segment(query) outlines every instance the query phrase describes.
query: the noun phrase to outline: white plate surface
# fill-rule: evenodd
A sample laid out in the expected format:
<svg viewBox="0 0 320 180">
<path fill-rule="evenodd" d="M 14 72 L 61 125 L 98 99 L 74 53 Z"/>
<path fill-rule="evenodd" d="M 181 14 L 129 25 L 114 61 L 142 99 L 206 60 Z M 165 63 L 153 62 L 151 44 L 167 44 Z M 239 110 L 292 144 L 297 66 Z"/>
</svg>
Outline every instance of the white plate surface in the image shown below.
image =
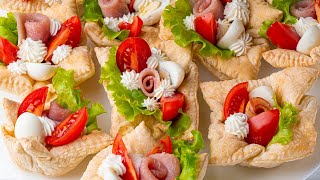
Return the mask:
<svg viewBox="0 0 320 180">
<path fill-rule="evenodd" d="M 313 155 L 304 159 L 288 163 L 272 169 L 264 169 L 250 168 L 238 166 L 228 167 L 223 167 L 209 166 L 206 175 L 205 180 L 213 180 L 211 179 L 219 180 L 244 179 L 249 180 L 253 179 L 274 180 L 300 180 L 309 177 L 320 165 L 319 139 L 317 139 L 317 146 Z M 74 170 L 63 176 L 56 178 L 50 178 L 40 175 L 20 170 L 11 163 L 8 153 L 4 147 L 2 140 L 0 140 L 0 179 L 25 180 L 79 180 L 88 163 L 92 157 L 88 157 Z M 105 109 L 109 112 L 111 111 L 106 94 L 102 86 L 98 82 L 100 74 L 100 68 L 98 65 L 97 61 L 95 61 L 97 72 L 94 77 L 82 84 L 81 87 L 86 98 L 90 99 L 93 102 L 98 102 L 104 105 Z M 208 146 L 207 134 L 209 123 L 209 116 L 210 112 L 209 108 L 203 99 L 200 90 L 198 94 L 200 106 L 200 131 L 202 132 Z M 110 124 L 110 113 L 102 115 L 98 118 L 99 127 L 104 131 L 109 132 Z M 259 77 L 260 79 L 280 70 L 273 68 L 263 60 Z M 200 81 L 207 81 L 218 80 L 202 67 L 202 66 L 198 64 L 200 72 Z M 319 99 L 320 95 L 319 86 L 320 88 L 320 81 L 319 79 L 308 94 L 315 96 Z M 315 125 L 317 130 L 320 128 L 320 124 L 317 120 Z M 3 118 L 3 114 L 0 108 L 0 123 Z M 320 115 L 318 114 L 316 119 L 320 121 Z M 208 147 L 204 150 L 208 152 Z"/>
</svg>

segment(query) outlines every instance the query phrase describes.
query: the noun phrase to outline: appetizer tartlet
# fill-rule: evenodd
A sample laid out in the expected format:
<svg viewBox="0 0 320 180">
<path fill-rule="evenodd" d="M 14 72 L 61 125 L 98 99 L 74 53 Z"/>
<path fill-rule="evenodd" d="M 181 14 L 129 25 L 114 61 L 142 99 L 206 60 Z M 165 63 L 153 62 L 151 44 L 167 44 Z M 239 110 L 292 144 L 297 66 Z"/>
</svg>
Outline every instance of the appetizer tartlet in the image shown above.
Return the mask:
<svg viewBox="0 0 320 180">
<path fill-rule="evenodd" d="M 211 155 L 208 163 L 223 166 L 241 164 L 239 165 L 248 166 L 270 168 L 277 166 L 283 163 L 304 158 L 312 154 L 315 147 L 317 134 L 314 126 L 317 110 L 317 102 L 316 98 L 305 94 L 312 86 L 318 76 L 318 71 L 312 68 L 300 67 L 292 67 L 276 73 L 263 79 L 244 82 L 237 80 L 232 80 L 220 82 L 205 82 L 200 84 L 204 99 L 208 104 L 212 112 L 210 116 L 211 122 L 209 129 L 210 150 Z"/>
<path fill-rule="evenodd" d="M 73 70 L 75 79 L 78 85 L 93 76 L 95 72 L 93 61 L 92 62 L 93 54 L 92 49 L 86 46 L 80 46 L 85 42 L 85 38 L 82 33 L 81 23 L 77 13 L 75 0 L 58 1 L 46 2 L 42 0 L 23 1 L 19 0 L 1 1 L 0 6 L 2 10 L 0 37 L 1 44 L 0 49 L 0 54 L 1 58 L 0 63 L 0 74 L 2 78 L 0 80 L 0 89 L 5 93 L 13 94 L 20 97 L 17 101 L 21 102 L 25 96 L 33 90 L 33 86 L 38 82 L 44 82 L 49 83 L 59 67 L 69 70 Z"/>
<path fill-rule="evenodd" d="M 281 68 L 293 67 L 297 66 L 304 67 L 311 67 L 318 65 L 318 61 L 320 57 L 320 25 L 318 21 L 320 20 L 320 5 L 318 1 L 309 0 L 293 1 L 286 0 L 286 1 L 275 0 L 271 1 L 268 1 L 271 5 L 283 12 L 283 18 L 276 21 L 269 19 L 264 21 L 259 33 L 261 37 L 264 37 L 269 40 L 276 48 L 266 52 L 263 54 L 263 58 L 274 67 Z"/>
<path fill-rule="evenodd" d="M 208 1 L 202 0 L 198 1 L 190 0 L 178 0 L 165 8 L 160 25 L 160 39 L 165 40 L 174 40 L 180 46 L 189 49 L 190 57 L 194 57 L 202 62 L 203 65 L 214 75 L 223 80 L 232 79 L 240 79 L 245 80 L 252 79 L 256 79 L 258 73 L 260 68 L 262 53 L 268 50 L 269 46 L 267 42 L 264 38 L 259 37 L 258 32 L 260 25 L 258 22 L 262 22 L 267 18 L 274 20 L 278 20 L 282 18 L 281 11 L 274 8 L 267 3 L 261 0 L 240 0 L 226 1 L 212 0 Z"/>
<path fill-rule="evenodd" d="M 154 138 L 150 129 L 145 124 L 145 122 L 141 122 L 138 126 L 125 136 L 117 135 L 112 146 L 110 146 L 98 153 L 90 162 L 81 179 L 83 180 L 100 179 L 120 179 L 118 178 L 135 180 L 168 179 L 194 179 L 201 180 L 204 178 L 208 162 L 208 158 L 206 153 L 198 154 L 198 151 L 203 148 L 204 144 L 201 134 L 195 130 L 193 133 L 195 139 L 192 143 L 184 140 L 173 140 L 167 135 L 165 136 L 159 141 Z"/>
<path fill-rule="evenodd" d="M 86 22 L 84 30 L 90 39 L 98 46 L 118 46 L 122 41 L 128 37 L 144 37 L 144 35 L 149 33 L 152 34 L 152 39 L 147 39 L 154 41 L 158 40 L 158 29 L 157 25 L 160 20 L 161 15 L 166 6 L 170 3 L 170 0 L 155 1 L 135 0 L 128 1 L 124 0 L 114 0 L 110 1 L 104 0 L 82 0 L 83 10 L 83 18 Z M 80 0 L 78 4 L 81 4 Z"/>
<path fill-rule="evenodd" d="M 79 89 L 76 85 L 73 72 L 59 68 L 52 80 L 52 84 L 46 85 L 46 83 L 37 83 L 34 90 L 23 100 L 21 104 L 4 98 L 2 103 L 6 116 L 6 120 L 1 127 L 4 143 L 13 162 L 19 167 L 24 170 L 43 174 L 49 176 L 57 176 L 65 174 L 73 169 L 87 156 L 98 152 L 112 143 L 112 138 L 108 135 L 98 130 L 96 117 L 105 112 L 103 108 L 100 104 L 94 103 L 89 107 L 89 101 L 83 98 Z"/>
<path fill-rule="evenodd" d="M 118 47 L 113 47 L 95 48 L 98 60 L 102 67 L 100 79 L 106 90 L 112 107 L 111 118 L 111 128 L 110 132 L 113 137 L 118 133 L 125 135 L 129 131 L 133 129 L 140 124 L 140 122 L 145 121 L 147 127 L 151 129 L 153 137 L 157 139 L 161 137 L 167 132 L 171 137 L 187 139 L 192 139 L 191 131 L 198 129 L 199 119 L 199 107 L 197 98 L 198 82 L 198 67 L 191 61 L 185 61 L 178 51 L 172 55 L 170 53 L 166 54 L 164 48 L 175 47 L 174 42 L 168 43 L 164 42 L 162 47 L 155 47 L 139 37 L 129 37 Z"/>
</svg>

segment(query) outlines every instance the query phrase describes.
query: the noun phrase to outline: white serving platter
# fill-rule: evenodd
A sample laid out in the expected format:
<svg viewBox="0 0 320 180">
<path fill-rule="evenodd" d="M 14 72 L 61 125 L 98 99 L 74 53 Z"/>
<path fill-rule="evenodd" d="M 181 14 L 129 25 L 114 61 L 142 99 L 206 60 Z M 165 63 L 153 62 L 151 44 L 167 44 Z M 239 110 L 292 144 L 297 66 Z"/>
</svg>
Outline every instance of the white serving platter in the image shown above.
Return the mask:
<svg viewBox="0 0 320 180">
<path fill-rule="evenodd" d="M 238 166 L 226 167 L 208 166 L 207 172 L 205 180 L 228 180 L 237 179 L 254 180 L 258 179 L 269 180 L 299 180 L 304 179 L 313 174 L 320 164 L 320 154 L 319 150 L 320 144 L 319 139 L 317 139 L 317 146 L 313 155 L 301 160 L 291 162 L 272 169 L 266 169 L 250 168 Z M 77 168 L 65 175 L 60 177 L 50 178 L 40 175 L 23 171 L 16 167 L 10 160 L 9 155 L 3 144 L 2 140 L 0 138 L 0 180 L 56 180 L 79 180 L 85 170 L 88 163 L 93 156 L 87 157 Z M 86 98 L 90 99 L 93 102 L 98 102 L 104 105 L 105 109 L 109 112 L 111 111 L 107 96 L 102 86 L 98 82 L 100 74 L 100 68 L 96 59 L 95 58 L 96 72 L 94 77 L 82 84 L 81 87 Z M 200 91 L 199 90 L 198 95 L 200 107 L 200 125 L 199 130 L 202 132 L 208 146 L 207 131 L 208 132 L 210 109 L 203 99 Z M 110 114 L 108 113 L 100 116 L 98 119 L 99 126 L 103 131 L 108 132 L 110 127 Z M 273 68 L 263 60 L 259 77 L 262 78 L 280 70 Z M 212 76 L 204 67 L 198 63 L 200 74 L 200 81 L 215 81 L 219 79 Z M 320 97 L 320 80 L 318 80 L 308 94 L 315 96 L 319 99 Z M 318 114 L 315 126 L 318 132 L 320 126 L 320 115 Z M 4 117 L 0 107 L 0 124 Z M 204 151 L 208 151 L 208 147 Z M 0 93 L 0 99 L 1 97 L 1 91 Z"/>
</svg>

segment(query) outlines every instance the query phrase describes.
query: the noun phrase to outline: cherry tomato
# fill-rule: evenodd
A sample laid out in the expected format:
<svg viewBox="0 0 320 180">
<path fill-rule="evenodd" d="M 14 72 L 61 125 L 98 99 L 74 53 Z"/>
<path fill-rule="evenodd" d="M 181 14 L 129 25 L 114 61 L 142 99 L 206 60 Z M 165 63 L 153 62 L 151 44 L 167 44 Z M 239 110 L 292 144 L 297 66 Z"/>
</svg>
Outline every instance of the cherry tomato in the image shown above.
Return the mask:
<svg viewBox="0 0 320 180">
<path fill-rule="evenodd" d="M 2 37 L 0 37 L 0 61 L 4 63 L 5 65 L 9 65 L 12 61 L 13 62 L 17 60 L 17 51 L 20 49 L 12 43 L 6 39 Z"/>
<path fill-rule="evenodd" d="M 185 99 L 183 94 L 179 92 L 176 92 L 173 96 L 169 97 L 163 97 L 160 99 L 161 109 L 163 115 L 163 119 L 164 121 L 168 121 L 174 119 L 179 113 L 179 109 L 181 109 L 183 107 Z"/>
<path fill-rule="evenodd" d="M 141 31 L 143 24 L 143 22 L 140 17 L 136 16 L 134 19 L 133 23 L 132 24 L 125 22 L 121 22 L 118 26 L 120 30 L 130 30 L 129 38 L 130 37 L 138 37 Z"/>
<path fill-rule="evenodd" d="M 161 153 L 163 152 L 172 154 L 173 150 L 172 147 L 172 143 L 169 136 L 167 135 L 162 139 L 161 139 L 159 144 L 150 151 L 147 155 L 148 156 L 152 155 L 153 154 Z"/>
<path fill-rule="evenodd" d="M 249 100 L 249 94 L 247 89 L 248 87 L 248 82 L 243 82 L 233 87 L 229 92 L 225 100 L 224 105 L 224 119 L 235 113 L 244 113 L 246 104 Z"/>
<path fill-rule="evenodd" d="M 122 177 L 122 179 L 127 180 L 138 180 L 138 176 L 135 169 L 132 161 L 127 151 L 127 149 L 122 139 L 122 136 L 119 134 L 118 133 L 114 141 L 113 146 L 112 153 L 116 155 L 120 155 L 122 158 L 122 162 L 126 168 L 126 172 Z"/>
<path fill-rule="evenodd" d="M 129 6 L 129 10 L 131 13 L 134 12 L 134 8 L 133 8 L 135 0 L 131 0 Z"/>
<path fill-rule="evenodd" d="M 267 32 L 267 34 L 271 42 L 278 47 L 284 49 L 296 50 L 297 45 L 301 37 L 299 35 L 295 30 L 294 28 L 287 25 L 279 22 L 274 22 L 270 27 Z"/>
<path fill-rule="evenodd" d="M 232 2 L 232 0 L 222 0 L 222 3 L 225 5 L 230 2 Z"/>
<path fill-rule="evenodd" d="M 207 13 L 203 15 L 198 17 L 194 20 L 195 27 L 195 31 L 200 34 L 203 38 L 214 44 L 216 43 L 216 38 L 218 27 L 218 26 L 213 14 L 211 13 Z"/>
<path fill-rule="evenodd" d="M 116 55 L 117 65 L 121 72 L 123 72 L 127 70 L 134 70 L 138 73 L 147 68 L 147 63 L 146 63 L 148 59 L 151 55 L 151 50 L 147 42 L 141 38 L 135 37 L 130 37 L 121 43 L 117 51 Z"/>
<path fill-rule="evenodd" d="M 81 33 L 82 29 L 81 22 L 78 16 L 74 16 L 72 17 L 62 24 L 61 28 L 57 33 L 57 35 L 51 38 L 48 44 L 48 52 L 45 58 L 46 61 L 49 61 L 51 58 L 54 50 L 59 46 L 64 44 L 72 46 L 73 48 L 77 46 L 78 46 L 79 43 L 81 39 Z"/>
<path fill-rule="evenodd" d="M 28 95 L 23 101 L 20 106 L 18 112 L 18 118 L 22 113 L 26 112 L 29 112 L 34 114 L 37 116 L 41 116 L 45 105 L 46 97 L 47 99 L 48 87 L 46 86 L 35 90 Z"/>
<path fill-rule="evenodd" d="M 276 134 L 279 122 L 279 117 L 280 113 L 278 109 L 274 109 L 274 110 L 267 111 L 260 114 L 248 120 L 249 128 L 249 133 L 247 138 L 246 139 L 247 142 L 251 144 L 258 144 L 263 146 L 267 146 L 272 139 L 275 134 Z"/>
<path fill-rule="evenodd" d="M 46 137 L 46 141 L 45 139 L 46 144 L 54 146 L 61 146 L 69 143 L 73 141 L 79 137 L 84 129 L 88 118 L 88 114 L 87 109 L 85 106 L 84 108 L 69 116 L 61 123 L 57 126 L 52 134 L 52 136 Z"/>
</svg>

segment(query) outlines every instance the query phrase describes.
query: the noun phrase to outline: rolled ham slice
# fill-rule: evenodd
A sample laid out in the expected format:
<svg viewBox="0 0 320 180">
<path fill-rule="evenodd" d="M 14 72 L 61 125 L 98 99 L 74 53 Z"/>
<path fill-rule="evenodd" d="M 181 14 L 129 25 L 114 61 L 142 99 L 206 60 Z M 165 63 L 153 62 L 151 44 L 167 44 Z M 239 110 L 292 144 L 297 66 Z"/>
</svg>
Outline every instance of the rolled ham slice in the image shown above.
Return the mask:
<svg viewBox="0 0 320 180">
<path fill-rule="evenodd" d="M 50 19 L 46 16 L 42 14 L 38 13 L 15 13 L 15 15 L 17 22 L 19 44 L 21 44 L 22 40 L 27 38 L 28 37 L 35 41 L 41 40 L 43 43 L 47 43 L 49 39 L 50 35 Z"/>
<path fill-rule="evenodd" d="M 126 2 L 126 0 L 98 0 L 98 2 L 104 16 L 107 17 L 112 17 L 117 18 L 121 17 L 125 14 L 127 14 L 130 12 L 128 6 Z"/>
<path fill-rule="evenodd" d="M 60 106 L 57 102 L 53 101 L 50 103 L 50 107 L 47 115 L 48 117 L 49 118 L 55 121 L 61 122 L 67 118 L 68 116 L 72 114 L 72 112 L 71 111 Z"/>
<path fill-rule="evenodd" d="M 214 16 L 216 20 L 221 19 L 223 19 L 224 6 L 220 0 L 191 0 L 190 2 L 192 6 L 194 3 L 193 9 L 193 13 L 196 17 L 201 16 L 207 13 L 212 13 Z"/>
<path fill-rule="evenodd" d="M 300 1 L 291 6 L 290 11 L 292 15 L 298 17 L 302 17 L 306 18 L 307 17 L 311 17 L 316 18 L 316 13 L 314 4 L 314 0 L 302 0 L 304 1 Z"/>
<path fill-rule="evenodd" d="M 140 176 L 141 180 L 172 180 L 176 178 L 176 177 L 180 175 L 180 163 L 179 161 L 174 155 L 165 153 L 160 153 L 162 154 L 154 154 L 150 156 L 143 159 L 140 168 Z"/>
<path fill-rule="evenodd" d="M 150 68 L 147 68 L 140 72 L 139 78 L 139 82 L 141 89 L 145 95 L 149 97 L 153 97 L 154 95 L 154 91 L 160 84 L 160 76 L 158 72 L 154 69 Z"/>
</svg>

